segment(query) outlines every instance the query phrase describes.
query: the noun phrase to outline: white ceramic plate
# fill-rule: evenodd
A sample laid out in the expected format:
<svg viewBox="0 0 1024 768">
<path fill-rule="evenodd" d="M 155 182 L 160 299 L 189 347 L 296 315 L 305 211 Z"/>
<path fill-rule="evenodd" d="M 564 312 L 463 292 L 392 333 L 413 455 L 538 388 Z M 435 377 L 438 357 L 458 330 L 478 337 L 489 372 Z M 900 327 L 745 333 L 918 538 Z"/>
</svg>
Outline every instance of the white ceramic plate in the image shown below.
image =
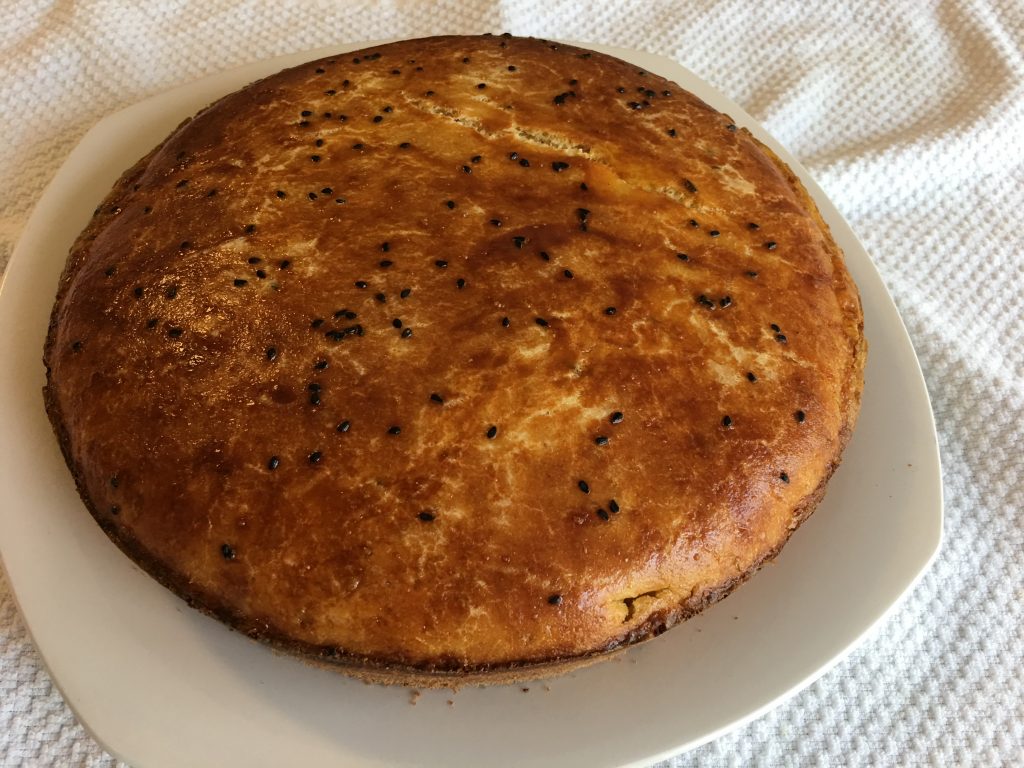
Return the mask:
<svg viewBox="0 0 1024 768">
<path fill-rule="evenodd" d="M 862 413 L 854 438 L 821 506 L 776 561 L 730 597 L 698 617 L 620 658 L 544 684 L 424 692 L 414 707 L 407 690 L 365 685 L 273 653 L 191 610 L 138 569 L 106 539 L 78 498 L 42 407 L 42 348 L 57 281 L 69 247 L 115 179 L 189 114 L 250 81 L 307 60 L 360 47 L 351 45 L 266 61 L 218 74 L 144 101 L 100 121 L 73 151 L 39 201 L 10 262 L 0 300 L 0 392 L 4 426 L 0 439 L 0 553 L 27 625 L 54 680 L 81 721 L 108 750 L 136 766 L 481 766 L 606 766 L 649 763 L 712 739 L 763 713 L 826 672 L 880 622 L 925 570 L 940 546 L 942 521 L 940 468 L 932 414 L 920 369 L 904 326 L 876 270 L 849 227 L 808 174 L 742 110 L 676 62 L 646 54 L 591 45 L 676 81 L 754 132 L 796 170 L 823 211 L 861 291 L 870 346 Z"/>
</svg>

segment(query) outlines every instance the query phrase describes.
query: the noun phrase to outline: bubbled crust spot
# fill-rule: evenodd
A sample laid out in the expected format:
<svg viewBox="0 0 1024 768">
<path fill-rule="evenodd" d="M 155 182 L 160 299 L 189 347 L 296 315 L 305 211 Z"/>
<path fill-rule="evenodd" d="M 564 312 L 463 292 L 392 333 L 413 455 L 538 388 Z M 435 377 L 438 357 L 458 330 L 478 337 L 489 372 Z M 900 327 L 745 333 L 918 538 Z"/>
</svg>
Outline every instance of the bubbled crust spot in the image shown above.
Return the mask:
<svg viewBox="0 0 1024 768">
<path fill-rule="evenodd" d="M 857 418 L 865 354 L 859 298 L 825 223 L 792 171 L 747 132 L 671 82 L 609 56 L 540 40 L 482 36 L 412 40 L 311 62 L 250 85 L 197 114 L 122 177 L 73 247 L 59 289 L 46 349 L 48 411 L 84 501 L 109 536 L 147 571 L 196 607 L 275 647 L 378 681 L 422 684 L 520 679 L 581 665 L 657 634 L 727 593 L 777 552 L 821 497 Z"/>
</svg>

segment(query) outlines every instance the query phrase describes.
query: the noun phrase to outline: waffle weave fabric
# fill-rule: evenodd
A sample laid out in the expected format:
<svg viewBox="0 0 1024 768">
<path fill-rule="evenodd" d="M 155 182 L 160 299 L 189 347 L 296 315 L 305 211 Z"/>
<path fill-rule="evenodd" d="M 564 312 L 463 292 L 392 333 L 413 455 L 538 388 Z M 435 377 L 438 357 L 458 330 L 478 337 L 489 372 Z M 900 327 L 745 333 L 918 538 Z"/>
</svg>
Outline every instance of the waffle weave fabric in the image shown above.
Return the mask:
<svg viewBox="0 0 1024 768">
<path fill-rule="evenodd" d="M 82 0 L 0 0 L 0 97 L 4 135 L 0 149 L 0 269 L 4 268 L 37 198 L 78 140 L 99 118 L 149 96 L 239 64 L 348 41 L 492 31 L 639 48 L 676 59 L 742 105 L 805 165 L 858 233 L 890 288 L 919 354 L 938 425 L 946 502 L 945 543 L 936 563 L 896 612 L 847 659 L 792 700 L 743 728 L 661 765 L 1024 765 L 1024 394 L 1024 6 L 1018 0 L 862 3 L 820 2 L 612 2 L 444 0 L 334 3 L 312 0 L 138 4 Z M 117 766 L 78 724 L 45 671 L 15 607 L 9 586 L 0 576 L 0 766 Z"/>
</svg>

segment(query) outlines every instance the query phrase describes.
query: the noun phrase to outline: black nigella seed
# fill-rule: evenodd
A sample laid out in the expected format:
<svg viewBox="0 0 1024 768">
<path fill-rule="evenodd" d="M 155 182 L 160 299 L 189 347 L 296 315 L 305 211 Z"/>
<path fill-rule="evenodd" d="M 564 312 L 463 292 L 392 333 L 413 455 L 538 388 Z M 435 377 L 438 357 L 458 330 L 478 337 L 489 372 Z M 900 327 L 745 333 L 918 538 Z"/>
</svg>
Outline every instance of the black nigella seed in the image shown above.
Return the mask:
<svg viewBox="0 0 1024 768">
<path fill-rule="evenodd" d="M 437 393 L 432 393 L 429 398 L 434 402 L 443 405 L 444 401 L 441 395 Z"/>
<path fill-rule="evenodd" d="M 321 193 L 325 195 L 330 195 L 333 193 L 333 189 L 329 187 L 326 187 L 322 188 Z"/>
<path fill-rule="evenodd" d="M 414 331 L 410 328 L 405 328 L 401 333 L 401 337 L 404 338 L 408 338 L 412 336 Z"/>
<path fill-rule="evenodd" d="M 757 379 L 756 375 L 752 372 L 747 371 L 749 372 L 746 373 L 746 377 L 749 381 L 753 383 L 757 381 Z"/>
<path fill-rule="evenodd" d="M 772 323 L 770 326 L 771 330 L 775 332 L 781 332 L 781 328 L 778 324 Z"/>
<path fill-rule="evenodd" d="M 609 316 L 614 315 L 616 314 L 617 310 L 614 306 L 610 306 L 605 308 L 604 313 Z"/>
<path fill-rule="evenodd" d="M 272 361 L 276 360 L 278 354 L 275 347 L 268 347 L 266 350 L 266 356 L 267 360 Z"/>
<path fill-rule="evenodd" d="M 398 436 L 401 432 L 401 427 L 397 425 L 393 425 L 388 430 L 388 434 Z"/>
<path fill-rule="evenodd" d="M 314 365 L 315 370 L 326 370 L 329 366 L 329 361 L 325 359 L 319 359 Z"/>
<path fill-rule="evenodd" d="M 698 221 L 694 219 L 690 219 L 688 223 L 691 228 L 699 228 L 700 225 Z"/>
<path fill-rule="evenodd" d="M 359 289 L 364 289 L 368 287 L 368 283 L 367 282 L 362 280 L 359 280 L 354 283 L 355 287 Z"/>
<path fill-rule="evenodd" d="M 624 418 L 623 412 L 617 411 L 610 414 L 610 424 L 618 424 L 622 422 Z"/>
<path fill-rule="evenodd" d="M 71 347 L 73 352 L 80 352 L 83 347 L 83 342 L 79 340 L 72 343 Z"/>
<path fill-rule="evenodd" d="M 389 113 L 393 112 L 393 107 L 389 105 L 384 107 L 382 111 L 385 113 Z"/>
<path fill-rule="evenodd" d="M 448 262 L 445 260 L 440 260 L 440 259 L 435 261 L 435 265 L 437 268 L 444 269 L 448 267 Z"/>
<path fill-rule="evenodd" d="M 381 260 L 378 265 L 382 268 L 389 268 L 393 265 L 393 261 L 389 260 Z"/>
<path fill-rule="evenodd" d="M 797 410 L 794 414 L 795 420 L 799 423 L 803 423 L 806 418 L 805 412 L 801 410 Z"/>
<path fill-rule="evenodd" d="M 563 272 L 564 276 L 569 279 L 573 279 L 574 276 L 571 270 L 567 269 L 566 268 Z"/>
<path fill-rule="evenodd" d="M 256 277 L 260 279 L 265 279 L 267 275 L 264 269 L 258 269 L 255 273 Z"/>
<path fill-rule="evenodd" d="M 117 505 L 112 505 L 109 510 L 110 514 L 113 515 L 118 515 L 120 512 L 120 507 Z"/>
<path fill-rule="evenodd" d="M 109 481 L 112 488 L 118 488 L 120 483 L 119 476 L 115 474 L 115 475 L 111 476 Z"/>
<path fill-rule="evenodd" d="M 502 224 L 502 223 L 500 219 L 491 219 L 490 222 L 493 226 L 501 228 Z"/>
<path fill-rule="evenodd" d="M 729 415 L 725 415 L 722 419 L 722 426 L 726 428 L 732 428 L 733 424 L 733 420 Z"/>
<path fill-rule="evenodd" d="M 585 182 L 581 182 L 579 186 L 582 191 L 588 191 L 589 187 L 588 186 Z"/>
<path fill-rule="evenodd" d="M 263 260 L 259 257 L 254 256 L 248 258 L 247 261 L 250 264 L 256 264 L 261 262 Z"/>
<path fill-rule="evenodd" d="M 535 317 L 535 323 L 542 327 L 548 327 L 549 325 L 548 321 L 542 317 Z"/>
<path fill-rule="evenodd" d="M 676 137 L 677 133 L 676 129 L 672 128 L 671 128 L 667 130 L 667 134 L 671 137 Z"/>
<path fill-rule="evenodd" d="M 748 277 L 755 278 L 759 275 L 757 271 L 756 271 L 749 270 L 745 273 Z"/>
<path fill-rule="evenodd" d="M 779 475 L 779 479 L 784 483 L 789 483 L 789 477 L 787 473 L 782 471 Z"/>
<path fill-rule="evenodd" d="M 374 123 L 378 123 L 382 122 L 383 118 L 384 117 L 380 115 L 376 115 L 375 117 L 374 115 L 373 121 Z"/>
<path fill-rule="evenodd" d="M 467 174 L 471 174 L 472 173 L 472 169 L 471 167 L 467 165 L 463 165 L 461 168 L 462 171 Z"/>
<path fill-rule="evenodd" d="M 560 93 L 553 98 L 553 103 L 556 105 L 564 105 L 565 101 L 569 94 L 567 93 Z"/>
<path fill-rule="evenodd" d="M 316 144 L 314 145 L 321 148 L 324 144 L 324 140 L 321 138 L 317 138 L 314 143 Z"/>
<path fill-rule="evenodd" d="M 498 429 L 496 425 L 492 425 L 486 430 L 486 435 L 488 439 L 494 439 L 498 433 Z"/>
<path fill-rule="evenodd" d="M 350 421 L 344 420 L 338 424 L 337 429 L 338 432 L 345 433 L 349 431 L 351 427 Z"/>
<path fill-rule="evenodd" d="M 172 327 L 167 332 L 168 336 L 172 338 L 180 338 L 183 333 L 183 329 L 179 327 Z"/>
<path fill-rule="evenodd" d="M 319 392 L 314 391 L 310 394 L 309 401 L 311 405 L 316 406 L 321 405 L 321 398 Z"/>
<path fill-rule="evenodd" d="M 454 200 L 447 200 L 445 204 L 450 210 L 455 208 L 456 204 Z"/>
<path fill-rule="evenodd" d="M 271 456 L 267 463 L 267 469 L 272 471 L 277 469 L 280 465 L 280 461 L 279 457 L 275 456 Z"/>
<path fill-rule="evenodd" d="M 670 97 L 671 95 L 671 91 L 667 90 L 663 90 L 660 94 L 664 97 Z"/>
<path fill-rule="evenodd" d="M 732 304 L 732 300 L 730 296 L 726 296 L 720 299 L 719 303 L 722 308 L 726 308 Z"/>
<path fill-rule="evenodd" d="M 211 188 L 207 193 L 207 197 L 213 197 L 217 195 L 219 191 L 215 188 Z"/>
<path fill-rule="evenodd" d="M 520 166 L 525 167 L 530 167 L 530 163 L 528 159 L 524 158 L 523 158 L 519 160 L 519 162 Z"/>
<path fill-rule="evenodd" d="M 360 142 L 358 142 L 353 144 L 351 148 L 356 151 L 360 151 L 364 149 L 364 145 Z"/>
<path fill-rule="evenodd" d="M 710 230 L 708 233 L 710 237 L 717 237 L 721 234 L 720 231 L 716 230 Z"/>
<path fill-rule="evenodd" d="M 172 299 L 176 298 L 178 291 L 178 286 L 172 284 L 165 292 L 165 297 L 168 299 Z"/>
<path fill-rule="evenodd" d="M 481 90 L 485 89 L 487 87 L 485 83 L 479 83 L 476 87 Z"/>
<path fill-rule="evenodd" d="M 515 72 L 518 68 L 514 65 L 508 65 L 507 70 L 511 72 Z"/>
<path fill-rule="evenodd" d="M 309 192 L 307 197 L 311 200 L 316 200 L 318 197 L 317 193 L 313 192 Z"/>
<path fill-rule="evenodd" d="M 590 210 L 583 208 L 577 208 L 577 215 L 578 219 L 582 222 L 586 222 L 591 214 Z"/>
<path fill-rule="evenodd" d="M 615 499 L 611 499 L 608 504 L 609 509 L 613 514 L 619 512 L 620 508 Z"/>
<path fill-rule="evenodd" d="M 563 601 L 563 597 L 559 594 L 552 594 L 547 598 L 547 602 L 552 605 L 557 606 L 561 605 Z"/>
<path fill-rule="evenodd" d="M 513 151 L 513 152 L 509 153 L 509 159 L 513 161 L 518 160 L 519 156 L 517 152 Z"/>
<path fill-rule="evenodd" d="M 507 317 L 503 317 L 501 323 L 503 327 L 508 328 L 510 325 L 510 319 L 506 316 Z"/>
<path fill-rule="evenodd" d="M 312 112 L 309 110 L 303 110 L 300 114 L 304 117 L 308 117 L 312 115 Z"/>
<path fill-rule="evenodd" d="M 321 156 L 315 154 L 310 156 L 310 160 L 315 163 L 316 163 L 320 162 L 321 158 Z"/>
<path fill-rule="evenodd" d="M 401 290 L 400 294 L 400 298 L 404 299 L 408 297 L 411 293 L 411 288 L 405 288 Z"/>
<path fill-rule="evenodd" d="M 407 149 L 411 147 L 411 143 L 406 141 L 407 142 L 402 142 L 397 146 L 402 149 Z"/>
<path fill-rule="evenodd" d="M 597 516 L 603 520 L 608 521 L 610 517 L 607 511 L 602 508 L 598 508 L 596 511 Z"/>
<path fill-rule="evenodd" d="M 420 521 L 427 522 L 431 522 L 436 519 L 436 515 L 429 511 L 421 511 L 417 516 Z"/>
<path fill-rule="evenodd" d="M 527 238 L 523 236 L 513 236 L 513 242 L 514 246 L 518 249 L 522 249 L 523 248 Z"/>
<path fill-rule="evenodd" d="M 775 336 L 776 341 L 780 343 L 784 344 L 788 342 L 787 336 L 781 333 L 777 333 Z"/>
<path fill-rule="evenodd" d="M 748 223 L 748 229 L 753 230 L 757 230 L 761 227 L 756 223 L 750 222 L 752 223 Z"/>
<path fill-rule="evenodd" d="M 697 193 L 697 188 L 692 181 L 688 179 L 684 179 L 683 184 L 687 191 L 691 193 Z"/>
<path fill-rule="evenodd" d="M 221 545 L 220 551 L 222 556 L 225 560 L 231 560 L 235 559 L 236 554 L 234 549 L 230 544 L 225 543 Z"/>
<path fill-rule="evenodd" d="M 190 249 L 191 245 L 190 241 L 182 241 L 179 246 L 180 250 L 185 250 Z"/>
<path fill-rule="evenodd" d="M 726 126 L 726 129 L 730 131 L 730 132 L 734 132 L 737 130 L 737 126 L 731 123 Z"/>
<path fill-rule="evenodd" d="M 550 261 L 550 256 L 547 252 L 541 251 L 539 255 L 545 261 Z"/>
<path fill-rule="evenodd" d="M 158 318 L 151 318 L 146 322 L 146 326 L 149 330 L 155 328 L 158 322 Z"/>
<path fill-rule="evenodd" d="M 676 254 L 677 259 L 678 259 L 682 261 L 686 261 L 690 260 L 688 254 L 679 252 L 681 253 Z"/>
<path fill-rule="evenodd" d="M 585 494 L 590 494 L 590 488 L 588 484 L 585 480 L 579 480 L 577 485 L 578 485 L 579 490 Z"/>
<path fill-rule="evenodd" d="M 775 250 L 778 244 L 774 241 L 769 241 L 764 243 L 764 247 L 768 250 Z"/>
<path fill-rule="evenodd" d="M 176 185 L 177 188 L 181 188 L 185 186 L 189 183 L 189 179 L 183 179 L 179 181 L 178 181 Z"/>
<path fill-rule="evenodd" d="M 462 289 L 464 288 L 466 284 L 466 280 L 465 279 L 460 277 L 456 281 L 456 285 L 458 289 Z"/>
<path fill-rule="evenodd" d="M 701 294 L 701 295 L 697 297 L 697 302 L 703 306 L 712 309 L 716 308 L 714 302 L 709 299 L 706 295 Z"/>
<path fill-rule="evenodd" d="M 375 299 L 380 303 L 386 303 L 386 295 L 383 293 L 378 293 L 375 295 Z"/>
<path fill-rule="evenodd" d="M 394 328 L 398 329 L 402 328 L 402 321 L 398 318 L 396 318 L 392 320 L 392 324 Z"/>
<path fill-rule="evenodd" d="M 314 451 L 308 455 L 308 460 L 310 464 L 315 464 L 319 462 L 322 458 L 322 453 L 319 451 Z"/>
<path fill-rule="evenodd" d="M 136 298 L 142 298 L 144 291 L 141 286 L 137 286 L 133 289 L 133 293 Z"/>
<path fill-rule="evenodd" d="M 568 163 L 560 161 L 552 162 L 551 167 L 554 172 L 560 172 L 569 168 L 570 166 Z"/>
<path fill-rule="evenodd" d="M 595 439 L 595 443 L 599 446 L 607 446 L 609 443 L 609 438 L 605 436 L 597 436 Z"/>
<path fill-rule="evenodd" d="M 311 321 L 310 327 L 313 329 L 318 329 L 324 322 L 324 318 L 316 318 Z"/>
<path fill-rule="evenodd" d="M 482 155 L 476 155 L 472 157 L 471 157 L 470 161 L 474 164 L 476 164 L 480 163 L 482 159 Z"/>
<path fill-rule="evenodd" d="M 624 93 L 626 89 L 624 87 L 620 86 L 616 88 L 616 91 L 621 94 Z"/>
</svg>

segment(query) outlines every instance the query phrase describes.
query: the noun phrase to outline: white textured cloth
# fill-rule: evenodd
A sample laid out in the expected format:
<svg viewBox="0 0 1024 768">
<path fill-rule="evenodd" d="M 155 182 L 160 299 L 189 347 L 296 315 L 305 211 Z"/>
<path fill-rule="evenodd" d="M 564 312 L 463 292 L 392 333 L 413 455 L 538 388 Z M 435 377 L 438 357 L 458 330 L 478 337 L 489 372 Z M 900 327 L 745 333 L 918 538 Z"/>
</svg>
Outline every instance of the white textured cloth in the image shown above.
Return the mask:
<svg viewBox="0 0 1024 768">
<path fill-rule="evenodd" d="M 102 116 L 155 93 L 242 63 L 344 41 L 490 31 L 617 44 L 675 57 L 740 103 L 803 162 L 858 232 L 893 293 L 919 354 L 935 409 L 945 469 L 946 542 L 936 564 L 891 619 L 845 662 L 783 706 L 746 727 L 665 765 L 1024 765 L 1024 300 L 1024 5 L 1018 0 L 876 3 L 733 0 L 726 2 L 483 1 L 344 3 L 308 0 L 133 3 L 29 0 L 0 0 L 0 179 L 0 269 L 42 189 L 85 131 Z M 0 577 L 0 765 L 104 766 L 117 764 L 79 727 L 39 663 L 4 580 Z"/>
</svg>

